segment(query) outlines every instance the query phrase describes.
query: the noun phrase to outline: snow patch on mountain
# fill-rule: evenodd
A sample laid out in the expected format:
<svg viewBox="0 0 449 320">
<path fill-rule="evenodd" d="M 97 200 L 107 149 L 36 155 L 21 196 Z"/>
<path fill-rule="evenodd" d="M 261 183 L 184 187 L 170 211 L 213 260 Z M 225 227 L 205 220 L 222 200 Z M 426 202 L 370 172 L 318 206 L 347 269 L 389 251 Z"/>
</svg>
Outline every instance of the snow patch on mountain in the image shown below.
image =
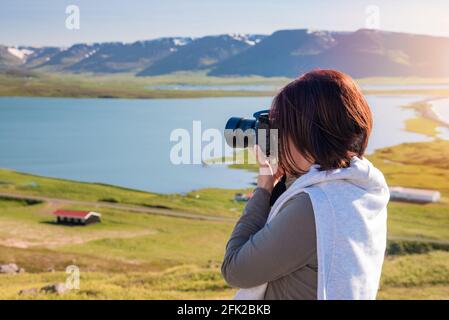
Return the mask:
<svg viewBox="0 0 449 320">
<path fill-rule="evenodd" d="M 251 46 L 255 45 L 261 41 L 261 39 L 253 36 L 254 35 L 235 33 L 231 33 L 233 34 L 228 34 L 228 36 L 235 40 L 240 41 L 242 41 Z"/>
<path fill-rule="evenodd" d="M 97 50 L 95 49 L 85 54 L 84 57 L 87 58 L 91 56 L 97 52 Z"/>
<path fill-rule="evenodd" d="M 192 41 L 188 38 L 173 38 L 173 44 L 176 46 L 184 46 L 191 42 Z"/>
<path fill-rule="evenodd" d="M 12 55 L 18 58 L 23 61 L 25 61 L 27 57 L 33 53 L 34 51 L 29 49 L 13 47 L 8 47 L 8 52 Z"/>
</svg>

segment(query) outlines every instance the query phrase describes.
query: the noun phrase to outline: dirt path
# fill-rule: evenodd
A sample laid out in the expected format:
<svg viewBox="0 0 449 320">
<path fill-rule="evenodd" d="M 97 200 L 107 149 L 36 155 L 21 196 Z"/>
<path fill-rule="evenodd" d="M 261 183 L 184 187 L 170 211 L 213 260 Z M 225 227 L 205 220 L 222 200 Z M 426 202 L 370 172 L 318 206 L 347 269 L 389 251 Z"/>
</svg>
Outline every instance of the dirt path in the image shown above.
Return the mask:
<svg viewBox="0 0 449 320">
<path fill-rule="evenodd" d="M 30 225 L 15 221 L 2 221 L 0 230 L 3 234 L 0 238 L 0 246 L 20 248 L 30 248 L 34 247 L 55 248 L 67 245 L 76 245 L 85 243 L 90 241 L 102 239 L 124 239 L 152 235 L 158 232 L 152 229 L 136 230 L 94 230 L 88 233 L 78 233 L 73 230 L 61 229 L 56 229 L 51 226 L 34 225 Z"/>
<path fill-rule="evenodd" d="M 98 208 L 109 208 L 157 215 L 189 219 L 225 222 L 235 222 L 235 218 L 219 216 L 209 216 L 168 209 L 154 208 L 150 208 L 142 206 L 124 204 L 100 202 L 86 201 L 72 200 L 48 197 L 44 196 L 38 196 L 4 192 L 0 192 L 0 196 L 15 199 L 25 199 L 43 201 L 48 203 L 52 207 L 59 207 L 65 205 L 74 205 L 87 206 L 93 209 Z"/>
</svg>

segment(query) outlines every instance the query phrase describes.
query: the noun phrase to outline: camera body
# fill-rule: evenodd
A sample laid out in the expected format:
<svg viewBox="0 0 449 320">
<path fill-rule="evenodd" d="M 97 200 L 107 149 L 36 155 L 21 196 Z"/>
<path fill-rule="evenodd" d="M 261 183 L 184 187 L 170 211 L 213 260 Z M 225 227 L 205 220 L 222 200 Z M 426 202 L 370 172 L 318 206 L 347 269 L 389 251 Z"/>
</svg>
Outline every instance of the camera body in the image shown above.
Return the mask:
<svg viewBox="0 0 449 320">
<path fill-rule="evenodd" d="M 233 117 L 228 120 L 225 127 L 225 138 L 228 145 L 234 148 L 244 148 L 251 147 L 255 144 L 259 145 L 267 157 L 277 158 L 277 130 L 270 128 L 269 110 L 263 110 L 253 114 L 254 119 L 250 119 L 238 117 Z M 275 185 L 270 198 L 270 206 L 272 206 L 280 195 L 286 190 L 286 176 L 283 176 L 277 184 Z"/>
<path fill-rule="evenodd" d="M 239 117 L 233 117 L 228 120 L 225 127 L 225 134 L 226 143 L 233 148 L 245 148 L 254 146 L 255 144 L 259 145 L 264 153 L 268 156 L 270 155 L 271 133 L 269 115 L 269 110 L 262 110 L 253 114 L 254 119 L 243 118 Z"/>
</svg>

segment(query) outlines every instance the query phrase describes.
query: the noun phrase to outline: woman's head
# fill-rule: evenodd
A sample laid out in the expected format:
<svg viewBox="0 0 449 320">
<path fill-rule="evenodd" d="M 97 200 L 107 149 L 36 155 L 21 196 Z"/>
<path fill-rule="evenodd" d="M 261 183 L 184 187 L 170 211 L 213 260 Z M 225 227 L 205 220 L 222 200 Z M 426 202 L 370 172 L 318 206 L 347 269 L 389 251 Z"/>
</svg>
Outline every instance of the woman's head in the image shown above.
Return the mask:
<svg viewBox="0 0 449 320">
<path fill-rule="evenodd" d="M 348 166 L 351 158 L 355 156 L 362 157 L 365 151 L 372 128 L 372 116 L 369 106 L 360 90 L 349 76 L 341 72 L 333 70 L 316 70 L 305 74 L 284 87 L 275 97 L 270 112 L 270 117 L 273 128 L 278 129 L 279 143 L 279 162 L 282 168 L 290 175 L 298 175 L 304 172 L 305 168 L 302 168 L 300 158 L 309 162 L 319 164 L 322 170 L 336 169 Z"/>
</svg>

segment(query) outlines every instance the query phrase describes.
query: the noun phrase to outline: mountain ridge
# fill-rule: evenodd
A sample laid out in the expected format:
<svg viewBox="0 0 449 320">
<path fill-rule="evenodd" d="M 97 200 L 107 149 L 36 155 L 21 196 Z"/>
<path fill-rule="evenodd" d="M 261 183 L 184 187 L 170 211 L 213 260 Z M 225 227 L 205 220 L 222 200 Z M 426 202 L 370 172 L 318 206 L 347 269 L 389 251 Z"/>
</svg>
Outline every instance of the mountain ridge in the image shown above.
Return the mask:
<svg viewBox="0 0 449 320">
<path fill-rule="evenodd" d="M 67 48 L 22 46 L 18 47 L 11 47 L 0 45 L 0 66 L 1 70 L 15 68 L 59 72 L 109 74 L 125 72 L 141 76 L 151 76 L 168 74 L 183 71 L 204 71 L 213 76 L 247 76 L 254 75 L 271 77 L 275 76 L 294 77 L 311 69 L 320 68 L 331 68 L 338 69 L 356 77 L 393 76 L 449 77 L 449 38 L 444 37 L 365 29 L 349 32 L 301 29 L 278 30 L 271 35 L 249 34 L 227 34 L 198 37 L 169 37 L 125 43 L 119 42 L 91 43 L 78 43 Z"/>
</svg>

